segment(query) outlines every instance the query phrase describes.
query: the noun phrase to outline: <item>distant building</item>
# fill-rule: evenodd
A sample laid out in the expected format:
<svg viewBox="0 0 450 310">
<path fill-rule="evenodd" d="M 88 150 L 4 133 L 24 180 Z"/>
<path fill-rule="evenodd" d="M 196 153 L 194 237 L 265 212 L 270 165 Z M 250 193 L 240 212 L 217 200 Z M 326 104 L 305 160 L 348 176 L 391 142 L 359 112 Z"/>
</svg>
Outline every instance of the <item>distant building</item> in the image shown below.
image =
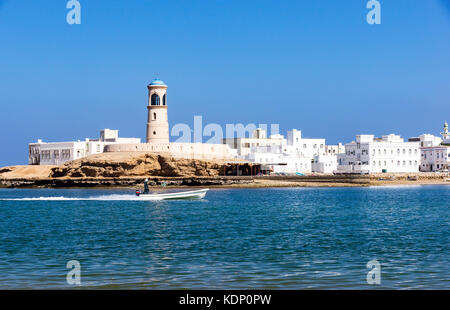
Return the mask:
<svg viewBox="0 0 450 310">
<path fill-rule="evenodd" d="M 29 165 L 59 165 L 69 161 L 82 158 L 89 155 L 103 153 L 106 145 L 109 145 L 119 143 L 140 143 L 140 138 L 118 138 L 118 130 L 105 129 L 100 131 L 100 139 L 87 139 L 84 141 L 58 142 L 44 142 L 40 139 L 35 143 L 29 143 Z"/>
<path fill-rule="evenodd" d="M 325 154 L 338 154 L 345 153 L 345 147 L 342 143 L 338 143 L 338 145 L 326 145 L 325 148 Z"/>
<path fill-rule="evenodd" d="M 441 134 L 443 138 L 443 140 L 442 144 L 449 145 L 450 145 L 450 135 L 448 127 L 448 125 L 447 121 L 445 121 L 444 126 L 444 130 Z"/>
<path fill-rule="evenodd" d="M 288 153 L 285 146 L 279 145 L 273 145 L 271 146 L 256 146 L 252 147 L 248 155 L 247 155 L 242 159 L 261 164 L 262 170 L 271 173 L 294 173 L 298 172 L 307 173 L 311 173 L 311 158 L 299 157 L 294 154 Z"/>
<path fill-rule="evenodd" d="M 169 143 L 169 130 L 168 115 L 167 98 L 166 94 L 168 86 L 160 79 L 155 79 L 147 86 L 148 90 L 148 104 L 147 108 L 148 112 L 148 117 L 146 135 L 146 143 L 167 144 Z"/>
<path fill-rule="evenodd" d="M 443 171 L 448 171 L 450 164 L 450 146 L 446 146 L 442 145 L 443 146 L 425 147 L 421 147 L 421 162 L 420 171 L 426 172 Z"/>
<path fill-rule="evenodd" d="M 444 130 L 441 134 L 443 138 L 442 139 L 433 135 L 429 134 L 425 134 L 421 135 L 418 139 L 421 146 L 421 160 L 420 171 L 427 172 L 443 171 L 447 171 L 450 164 L 450 138 L 448 130 L 448 125 L 446 121 L 444 124 Z"/>
<path fill-rule="evenodd" d="M 251 138 L 247 138 L 243 137 L 239 138 L 229 138 L 223 139 L 223 143 L 229 146 L 230 149 L 234 149 L 237 155 L 242 158 L 248 156 L 251 152 L 252 148 L 259 147 L 282 146 L 285 142 L 283 135 L 273 135 L 267 138 L 266 131 L 258 127 L 253 133 Z"/>
<path fill-rule="evenodd" d="M 338 165 L 337 158 L 337 154 L 322 154 L 320 155 L 315 155 L 313 160 L 312 167 L 312 172 L 322 173 L 327 174 L 331 174 L 335 171 L 337 170 Z"/>
<path fill-rule="evenodd" d="M 392 172 L 418 172 L 420 164 L 420 146 L 419 142 L 404 142 L 404 139 L 397 135 L 391 134 L 380 138 L 374 138 L 374 135 L 360 135 L 356 136 L 356 142 L 345 144 L 345 154 L 338 154 L 338 167 L 337 171 L 343 173 L 369 173 Z"/>
<path fill-rule="evenodd" d="M 327 173 L 332 173 L 332 168 L 336 169 L 337 161 L 336 154 L 341 151 L 344 151 L 342 144 L 334 146 L 327 146 L 324 139 L 315 139 L 303 138 L 300 130 L 293 129 L 287 132 L 287 139 L 282 135 L 271 135 L 268 139 L 265 131 L 259 127 L 253 133 L 251 138 L 238 138 L 224 139 L 224 143 L 231 147 L 238 157 L 242 159 L 261 164 L 262 170 L 268 173 L 285 173 L 289 174 L 318 172 Z M 335 155 L 327 156 L 327 151 Z M 317 162 L 314 166 L 315 158 Z M 317 172 L 314 168 L 318 168 Z"/>
<path fill-rule="evenodd" d="M 325 143 L 325 139 L 317 139 L 303 138 L 300 130 L 293 129 L 293 130 L 287 132 L 287 141 L 288 153 L 295 154 L 299 157 L 304 157 L 308 158 L 313 159 L 315 155 L 320 155 L 326 153 L 325 149 L 326 147 Z"/>
</svg>

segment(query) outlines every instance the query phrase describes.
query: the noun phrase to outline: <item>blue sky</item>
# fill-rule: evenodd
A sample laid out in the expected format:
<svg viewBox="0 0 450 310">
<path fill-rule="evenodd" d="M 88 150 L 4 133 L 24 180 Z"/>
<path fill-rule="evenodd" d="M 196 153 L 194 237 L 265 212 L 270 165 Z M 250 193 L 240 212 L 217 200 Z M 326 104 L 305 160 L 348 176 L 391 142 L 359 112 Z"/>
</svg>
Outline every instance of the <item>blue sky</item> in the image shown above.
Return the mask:
<svg viewBox="0 0 450 310">
<path fill-rule="evenodd" d="M 194 115 L 202 115 L 204 123 L 279 123 L 282 133 L 291 128 L 301 129 L 305 137 L 326 137 L 327 143 L 350 142 L 359 133 L 387 134 L 394 133 L 407 137 L 425 133 L 439 134 L 445 119 L 450 120 L 450 5 L 448 0 L 381 0 L 381 25 L 367 25 L 366 20 L 366 0 L 282 1 L 156 1 L 80 0 L 82 8 L 81 25 L 67 25 L 66 20 L 66 1 L 0 0 L 0 143 L 1 147 L 0 166 L 27 163 L 28 143 L 41 138 L 47 141 L 63 141 L 97 137 L 101 128 L 119 129 L 121 136 L 145 137 L 147 93 L 146 86 L 156 74 L 168 84 L 169 119 L 171 124 L 180 123 L 192 124 Z"/>
</svg>

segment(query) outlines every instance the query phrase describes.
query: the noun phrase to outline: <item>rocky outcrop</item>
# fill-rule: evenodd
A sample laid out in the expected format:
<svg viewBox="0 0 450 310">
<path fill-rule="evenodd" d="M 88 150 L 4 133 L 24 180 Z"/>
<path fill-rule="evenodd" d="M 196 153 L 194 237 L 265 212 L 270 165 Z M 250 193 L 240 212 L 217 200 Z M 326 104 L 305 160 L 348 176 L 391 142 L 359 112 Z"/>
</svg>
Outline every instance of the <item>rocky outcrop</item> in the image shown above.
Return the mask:
<svg viewBox="0 0 450 310">
<path fill-rule="evenodd" d="M 0 174 L 7 173 L 7 172 L 11 172 L 12 170 L 12 168 L 6 167 L 2 168 L 0 168 Z"/>
<path fill-rule="evenodd" d="M 134 187 L 138 188 L 142 187 L 144 178 L 140 177 L 141 178 L 57 178 L 35 179 L 0 179 L 0 187 L 14 188 L 29 187 L 56 188 L 73 187 Z M 166 177 L 149 177 L 149 185 L 157 187 L 162 186 L 172 187 L 183 186 L 226 186 L 240 184 L 238 185 L 254 183 L 254 179 L 250 177 Z"/>
<path fill-rule="evenodd" d="M 151 176 L 176 177 L 183 177 L 200 176 L 213 177 L 218 176 L 223 169 L 225 163 L 216 161 L 207 161 L 191 159 L 179 159 L 166 155 L 162 155 L 147 153 L 125 153 L 103 153 L 78 160 L 72 161 L 60 167 L 53 168 L 50 177 L 53 178 L 109 178 Z"/>
</svg>

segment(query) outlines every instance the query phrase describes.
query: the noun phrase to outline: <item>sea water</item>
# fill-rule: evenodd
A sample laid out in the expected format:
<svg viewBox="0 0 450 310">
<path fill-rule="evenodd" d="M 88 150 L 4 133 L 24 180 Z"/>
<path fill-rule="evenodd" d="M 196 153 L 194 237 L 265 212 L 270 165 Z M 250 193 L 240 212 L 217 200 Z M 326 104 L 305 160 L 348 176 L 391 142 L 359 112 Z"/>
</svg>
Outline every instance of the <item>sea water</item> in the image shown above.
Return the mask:
<svg viewBox="0 0 450 310">
<path fill-rule="evenodd" d="M 405 186 L 400 187 L 235 189 L 211 189 L 203 200 L 140 201 L 131 190 L 55 189 L 0 189 L 0 289 L 100 288 L 105 289 L 251 289 L 450 289 L 449 230 L 450 186 Z M 79 261 L 81 286 L 67 283 L 67 263 L 73 260 Z M 371 270 L 366 264 L 373 259 L 380 263 L 379 284 L 368 285 L 367 276 Z"/>
</svg>

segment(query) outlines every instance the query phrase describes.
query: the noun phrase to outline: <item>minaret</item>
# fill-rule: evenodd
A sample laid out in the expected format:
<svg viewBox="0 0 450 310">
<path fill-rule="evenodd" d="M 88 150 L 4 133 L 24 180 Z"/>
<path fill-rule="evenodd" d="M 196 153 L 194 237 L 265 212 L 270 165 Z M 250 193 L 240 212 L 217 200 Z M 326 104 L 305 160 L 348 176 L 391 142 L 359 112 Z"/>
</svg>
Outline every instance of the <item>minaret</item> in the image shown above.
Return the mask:
<svg viewBox="0 0 450 310">
<path fill-rule="evenodd" d="M 445 121 L 444 126 L 444 130 L 441 134 L 443 138 L 443 140 L 447 140 L 450 139 L 450 133 L 449 135 L 448 125 L 447 121 Z"/>
<path fill-rule="evenodd" d="M 169 129 L 167 111 L 167 101 L 166 96 L 167 86 L 161 79 L 155 79 L 147 86 L 148 90 L 148 118 L 146 134 L 146 143 L 169 143 Z"/>
</svg>

